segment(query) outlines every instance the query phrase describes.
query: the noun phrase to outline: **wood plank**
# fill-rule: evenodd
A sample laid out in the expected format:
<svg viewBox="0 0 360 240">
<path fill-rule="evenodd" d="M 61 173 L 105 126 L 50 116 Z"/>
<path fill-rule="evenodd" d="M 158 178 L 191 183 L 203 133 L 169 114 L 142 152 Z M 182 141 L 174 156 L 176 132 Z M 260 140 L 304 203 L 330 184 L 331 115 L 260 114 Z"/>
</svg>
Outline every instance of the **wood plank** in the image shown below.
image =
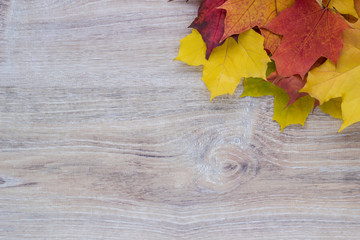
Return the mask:
<svg viewBox="0 0 360 240">
<path fill-rule="evenodd" d="M 316 110 L 310 116 L 305 126 L 290 126 L 282 134 L 278 125 L 272 121 L 272 97 L 237 99 L 243 89 L 237 89 L 234 97 L 226 96 L 209 101 L 210 96 L 201 80 L 201 70 L 171 60 L 176 56 L 180 39 L 190 32 L 186 27 L 196 14 L 199 1 L 175 1 L 170 3 L 157 0 L 89 0 L 67 1 L 43 0 L 1 0 L 0 5 L 0 141 L 1 146 L 0 171 L 0 239 L 347 239 L 360 239 L 360 124 L 353 125 L 340 134 L 335 133 L 342 123 Z"/>
</svg>

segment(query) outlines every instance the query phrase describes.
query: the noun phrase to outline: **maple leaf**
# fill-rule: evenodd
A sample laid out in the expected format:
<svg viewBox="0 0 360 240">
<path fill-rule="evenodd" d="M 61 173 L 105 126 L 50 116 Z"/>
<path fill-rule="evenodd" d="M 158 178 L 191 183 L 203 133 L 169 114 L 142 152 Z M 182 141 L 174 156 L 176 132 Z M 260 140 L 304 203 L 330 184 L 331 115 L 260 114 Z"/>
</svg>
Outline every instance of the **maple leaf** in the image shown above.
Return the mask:
<svg viewBox="0 0 360 240">
<path fill-rule="evenodd" d="M 216 8 L 223 4 L 227 0 L 206 0 L 201 3 L 198 11 L 198 15 L 196 19 L 192 23 L 189 27 L 196 29 L 201 35 L 207 46 L 206 57 L 208 59 L 213 49 L 219 45 L 224 32 L 224 22 L 226 11 L 221 9 Z"/>
<path fill-rule="evenodd" d="M 294 6 L 290 7 L 282 12 L 265 27 L 275 33 L 283 36 L 281 43 L 275 52 L 272 58 L 276 63 L 278 73 L 282 76 L 286 77 L 298 74 L 303 78 L 315 62 L 321 57 L 325 57 L 336 63 L 340 54 L 343 45 L 342 38 L 342 32 L 349 27 L 345 21 L 339 16 L 327 8 L 322 8 L 315 0 L 296 0 Z"/>
<path fill-rule="evenodd" d="M 244 80 L 243 84 L 244 88 L 243 94 L 239 97 L 251 96 L 252 97 L 259 97 L 263 96 L 270 95 L 274 96 L 274 111 L 273 120 L 277 121 L 281 128 L 281 132 L 286 127 L 293 124 L 299 124 L 304 125 L 307 117 L 310 113 L 313 108 L 315 100 L 308 95 L 300 98 L 296 101 L 290 105 L 288 105 L 289 97 L 285 91 L 279 87 L 267 81 L 260 79 L 253 78 L 249 78 Z"/>
<path fill-rule="evenodd" d="M 354 4 L 354 0 L 324 0 L 322 1 L 324 6 L 328 6 L 329 8 L 333 8 L 340 12 L 342 14 L 349 14 L 353 16 L 358 18 L 358 15 L 355 9 Z"/>
<path fill-rule="evenodd" d="M 283 89 L 287 93 L 289 97 L 289 101 L 287 105 L 288 106 L 293 103 L 298 99 L 302 97 L 307 95 L 307 93 L 301 92 L 299 92 L 304 86 L 306 82 L 306 76 L 303 80 L 299 75 L 295 75 L 288 77 L 284 77 L 280 76 L 276 70 L 275 64 L 272 60 L 271 64 L 271 66 L 275 70 L 271 72 L 267 78 L 267 82 L 268 81 Z M 320 58 L 313 64 L 314 65 L 310 68 L 313 69 L 319 66 L 325 62 L 327 58 Z M 315 108 L 319 105 L 318 101 L 317 101 L 314 107 Z"/>
<path fill-rule="evenodd" d="M 357 13 L 359 17 L 360 15 L 360 0 L 354 0 L 354 6 Z"/>
<path fill-rule="evenodd" d="M 211 94 L 211 99 L 222 94 L 233 94 L 238 85 L 243 77 L 255 77 L 266 78 L 267 63 L 271 61 L 263 48 L 263 37 L 252 29 L 238 36 L 237 42 L 234 38 L 228 38 L 224 43 L 224 44 L 214 49 L 208 60 L 205 57 L 205 44 L 202 39 L 200 34 L 194 29 L 190 35 L 181 40 L 181 44 L 178 57 L 175 59 L 185 62 L 190 65 L 204 65 L 202 81 L 204 81 Z"/>
<path fill-rule="evenodd" d="M 261 34 L 264 38 L 264 48 L 270 52 L 273 55 L 276 50 L 279 46 L 281 42 L 281 38 L 279 35 L 275 34 L 264 28 L 261 28 L 260 30 Z"/>
<path fill-rule="evenodd" d="M 282 77 L 278 75 L 277 71 L 274 71 L 267 79 L 268 81 L 283 89 L 287 93 L 289 97 L 289 101 L 286 106 L 288 106 L 293 103 L 300 98 L 307 95 L 308 94 L 303 92 L 299 92 L 304 86 L 307 80 L 303 80 L 299 75 L 295 75 L 288 77 Z"/>
<path fill-rule="evenodd" d="M 202 39 L 202 37 L 198 31 L 194 29 L 193 29 L 191 34 L 180 40 L 181 44 L 180 49 L 178 55 L 174 60 L 179 60 L 184 62 L 188 64 L 188 65 L 197 66 L 204 65 L 206 62 L 205 56 L 206 50 L 206 45 Z"/>
<path fill-rule="evenodd" d="M 306 92 L 319 100 L 321 104 L 330 100 L 330 99 L 342 97 L 341 107 L 343 122 L 339 132 L 348 126 L 356 122 L 360 121 L 360 39 L 360 20 L 354 25 L 355 29 L 349 29 L 345 30 L 343 35 L 344 39 L 344 46 L 338 61 L 337 65 L 336 65 L 328 59 L 321 67 L 316 68 L 309 72 L 307 83 L 301 91 Z"/>
<path fill-rule="evenodd" d="M 342 99 L 340 98 L 334 98 L 330 100 L 329 101 L 324 103 L 320 106 L 319 107 L 323 112 L 328 114 L 335 118 L 342 119 L 341 107 Z"/>
<path fill-rule="evenodd" d="M 229 0 L 224 3 L 220 8 L 226 10 L 227 14 L 225 20 L 225 27 L 224 34 L 222 40 L 227 38 L 232 35 L 241 33 L 256 26 L 260 27 L 264 26 L 280 12 L 285 9 L 291 6 L 294 2 L 294 0 Z"/>
</svg>

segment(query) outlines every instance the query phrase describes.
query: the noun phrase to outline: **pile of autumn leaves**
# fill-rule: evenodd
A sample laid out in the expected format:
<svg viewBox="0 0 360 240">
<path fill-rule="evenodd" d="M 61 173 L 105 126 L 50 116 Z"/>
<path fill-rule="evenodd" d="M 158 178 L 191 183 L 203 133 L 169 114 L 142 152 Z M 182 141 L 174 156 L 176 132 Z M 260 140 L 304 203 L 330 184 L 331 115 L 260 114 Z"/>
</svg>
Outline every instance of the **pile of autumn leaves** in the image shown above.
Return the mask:
<svg viewBox="0 0 360 240">
<path fill-rule="evenodd" d="M 190 65 L 197 66 L 203 65 L 203 80 L 211 94 L 211 99 L 217 96 L 225 94 L 233 94 L 238 85 L 242 82 L 244 89 L 242 97 L 247 96 L 258 97 L 266 95 L 274 95 L 274 118 L 280 125 L 282 130 L 290 124 L 304 124 L 307 117 L 314 108 L 319 106 L 321 110 L 337 118 L 343 119 L 343 123 L 339 131 L 356 122 L 360 121 L 360 21 L 356 21 L 360 14 L 360 0 L 226 0 L 203 0 L 199 9 L 198 15 L 190 26 L 193 30 L 191 34 L 181 40 L 179 54 L 176 60 L 180 60 Z"/>
</svg>

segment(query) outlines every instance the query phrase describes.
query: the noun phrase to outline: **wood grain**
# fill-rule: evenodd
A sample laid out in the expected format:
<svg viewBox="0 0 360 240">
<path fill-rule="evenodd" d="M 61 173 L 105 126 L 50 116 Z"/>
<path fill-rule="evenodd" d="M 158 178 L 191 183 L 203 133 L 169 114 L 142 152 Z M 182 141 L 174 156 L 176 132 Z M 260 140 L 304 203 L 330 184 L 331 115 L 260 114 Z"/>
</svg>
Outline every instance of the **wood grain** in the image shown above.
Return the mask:
<svg viewBox="0 0 360 240">
<path fill-rule="evenodd" d="M 201 80 L 201 70 L 171 60 L 176 56 L 180 39 L 190 32 L 187 27 L 196 14 L 199 1 L 186 1 L 138 0 L 0 0 L 0 134 L 1 148 L 0 171 L 0 239 L 242 239 L 360 239 L 360 125 L 356 124 L 337 135 L 341 122 L 316 110 L 309 118 L 305 127 L 291 126 L 281 133 L 278 125 L 272 121 L 272 97 L 239 99 L 241 86 L 236 92 L 234 97 L 226 96 L 209 101 L 210 96 Z"/>
</svg>

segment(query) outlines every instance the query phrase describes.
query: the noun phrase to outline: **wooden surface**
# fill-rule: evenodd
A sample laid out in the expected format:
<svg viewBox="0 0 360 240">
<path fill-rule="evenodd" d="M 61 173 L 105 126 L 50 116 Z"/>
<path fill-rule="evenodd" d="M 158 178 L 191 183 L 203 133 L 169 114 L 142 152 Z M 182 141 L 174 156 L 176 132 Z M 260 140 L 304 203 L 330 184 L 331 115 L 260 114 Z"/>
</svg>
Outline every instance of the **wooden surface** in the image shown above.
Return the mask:
<svg viewBox="0 0 360 240">
<path fill-rule="evenodd" d="M 172 60 L 177 54 L 180 39 L 191 31 L 187 27 L 196 14 L 199 1 L 133 0 L 0 0 L 0 89 L 1 112 L 0 132 L 1 148 L 0 171 L 0 239 L 214 239 L 219 240 L 232 239 L 360 239 L 360 123 L 350 127 L 340 134 L 335 133 L 342 123 L 316 110 L 309 118 L 305 127 L 291 126 L 281 133 L 278 124 L 272 121 L 272 97 L 239 99 L 241 86 L 236 92 L 234 97 L 226 96 L 209 101 L 210 95 L 201 79 L 201 70 Z"/>
</svg>

